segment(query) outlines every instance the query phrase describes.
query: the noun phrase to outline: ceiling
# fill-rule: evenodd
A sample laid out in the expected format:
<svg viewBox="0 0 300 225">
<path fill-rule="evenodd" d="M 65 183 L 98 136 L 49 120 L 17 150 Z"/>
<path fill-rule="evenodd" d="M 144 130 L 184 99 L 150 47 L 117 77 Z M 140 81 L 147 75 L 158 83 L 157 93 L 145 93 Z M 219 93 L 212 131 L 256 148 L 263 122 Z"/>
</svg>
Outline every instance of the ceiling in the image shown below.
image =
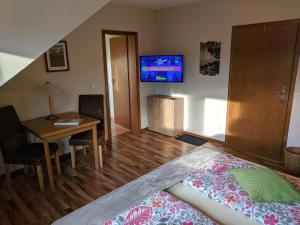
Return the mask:
<svg viewBox="0 0 300 225">
<path fill-rule="evenodd" d="M 130 6 L 147 9 L 154 10 L 160 10 L 170 8 L 172 7 L 184 5 L 192 3 L 199 2 L 208 1 L 206 0 L 112 0 L 112 2 L 118 4 L 123 5 Z"/>
<path fill-rule="evenodd" d="M 109 2 L 109 0 L 91 0 L 87 1 L 75 0 L 54 0 L 48 1 L 28 0 L 24 1 L 16 0 L 0 0 L 0 25 L 1 29 L 0 36 L 0 87 L 30 64 L 52 46 L 85 21 L 92 15 Z"/>
</svg>

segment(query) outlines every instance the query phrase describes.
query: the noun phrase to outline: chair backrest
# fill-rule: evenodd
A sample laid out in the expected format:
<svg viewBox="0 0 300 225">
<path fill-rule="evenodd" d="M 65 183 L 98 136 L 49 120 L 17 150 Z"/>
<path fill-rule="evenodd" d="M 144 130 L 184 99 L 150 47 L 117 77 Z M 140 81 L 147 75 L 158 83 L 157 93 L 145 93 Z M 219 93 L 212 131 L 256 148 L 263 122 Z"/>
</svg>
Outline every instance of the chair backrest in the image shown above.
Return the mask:
<svg viewBox="0 0 300 225">
<path fill-rule="evenodd" d="M 85 115 L 99 119 L 102 122 L 98 125 L 98 129 L 100 129 L 104 130 L 104 117 L 105 119 L 104 112 L 104 99 L 103 95 L 79 95 L 79 113 Z"/>
<path fill-rule="evenodd" d="M 4 161 L 7 156 L 8 155 L 13 151 L 23 145 L 28 143 L 26 135 L 21 123 L 15 110 L 13 106 L 5 106 L 7 107 L 0 108 L 0 147 L 3 155 Z"/>
</svg>

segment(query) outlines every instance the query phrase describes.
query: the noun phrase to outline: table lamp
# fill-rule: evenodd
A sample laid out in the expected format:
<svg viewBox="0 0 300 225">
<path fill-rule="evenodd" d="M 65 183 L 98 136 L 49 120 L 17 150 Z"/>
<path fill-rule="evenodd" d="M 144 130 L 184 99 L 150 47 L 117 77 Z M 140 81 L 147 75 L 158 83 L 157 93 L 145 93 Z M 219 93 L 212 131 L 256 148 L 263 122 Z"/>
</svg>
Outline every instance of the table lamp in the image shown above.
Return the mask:
<svg viewBox="0 0 300 225">
<path fill-rule="evenodd" d="M 43 86 L 44 89 L 48 96 L 48 100 L 49 106 L 50 115 L 49 115 L 44 119 L 49 120 L 54 120 L 58 118 L 54 113 L 53 106 L 53 95 L 60 94 L 62 93 L 62 90 L 58 87 L 51 83 L 52 82 L 47 81 Z"/>
</svg>

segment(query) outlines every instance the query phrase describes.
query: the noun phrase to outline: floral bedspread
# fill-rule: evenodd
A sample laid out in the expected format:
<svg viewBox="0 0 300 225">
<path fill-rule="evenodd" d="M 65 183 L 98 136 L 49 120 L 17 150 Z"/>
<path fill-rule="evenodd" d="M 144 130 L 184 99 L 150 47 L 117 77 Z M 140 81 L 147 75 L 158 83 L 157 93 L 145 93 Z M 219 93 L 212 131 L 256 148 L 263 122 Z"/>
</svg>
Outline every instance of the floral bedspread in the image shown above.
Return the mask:
<svg viewBox="0 0 300 225">
<path fill-rule="evenodd" d="M 107 225 L 169 225 L 211 225 L 216 223 L 209 218 L 194 209 L 189 205 L 179 200 L 173 196 L 164 191 L 160 191 L 154 195 L 144 200 L 136 206 L 128 210 L 124 213 L 109 221 L 104 224 Z"/>
<path fill-rule="evenodd" d="M 248 194 L 244 191 L 235 178 L 230 172 L 230 169 L 235 168 L 253 168 L 258 167 L 254 164 L 237 159 L 230 155 L 224 155 L 206 165 L 189 176 L 183 181 L 184 184 L 190 186 L 203 193 L 207 196 L 217 201 L 226 206 L 236 210 L 249 217 L 263 224 L 270 225 L 293 225 L 300 224 L 300 202 L 282 203 L 278 202 L 266 203 L 251 203 L 249 199 Z M 296 187 L 300 187 L 300 182 L 293 181 L 292 184 Z"/>
</svg>

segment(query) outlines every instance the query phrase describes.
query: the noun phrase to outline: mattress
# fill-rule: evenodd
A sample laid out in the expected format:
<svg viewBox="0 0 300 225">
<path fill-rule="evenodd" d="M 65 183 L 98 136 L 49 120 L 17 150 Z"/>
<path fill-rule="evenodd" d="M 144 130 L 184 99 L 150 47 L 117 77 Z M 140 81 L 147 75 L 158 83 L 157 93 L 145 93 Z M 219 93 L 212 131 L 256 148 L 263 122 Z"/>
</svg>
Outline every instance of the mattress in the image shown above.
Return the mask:
<svg viewBox="0 0 300 225">
<path fill-rule="evenodd" d="M 255 164 L 236 158 L 231 155 L 224 154 L 216 160 L 212 161 L 194 172 L 183 180 L 183 184 L 199 192 L 224 206 L 225 206 L 234 210 L 242 215 L 246 216 L 262 224 L 286 224 L 293 225 L 300 224 L 300 202 L 292 202 L 284 203 L 280 202 L 262 203 L 252 203 L 249 198 L 248 193 L 244 191 L 235 178 L 230 172 L 230 169 L 235 168 L 257 168 Z M 296 182 L 292 183 L 296 186 L 300 185 Z"/>
<path fill-rule="evenodd" d="M 168 193 L 164 191 L 159 191 L 153 195 L 141 201 L 141 202 L 112 219 L 104 223 L 106 225 L 141 225 L 139 224 L 148 225 L 165 225 L 169 224 L 176 225 L 217 225 L 217 223 L 211 219 L 200 212 L 196 210 L 186 203 L 183 202 L 177 198 Z"/>
<path fill-rule="evenodd" d="M 258 222 L 238 213 L 234 210 L 224 206 L 208 197 L 204 194 L 188 186 L 179 182 L 166 190 L 166 191 L 173 195 L 179 199 L 187 203 L 196 209 L 204 213 L 224 225 L 261 225 Z"/>
</svg>

